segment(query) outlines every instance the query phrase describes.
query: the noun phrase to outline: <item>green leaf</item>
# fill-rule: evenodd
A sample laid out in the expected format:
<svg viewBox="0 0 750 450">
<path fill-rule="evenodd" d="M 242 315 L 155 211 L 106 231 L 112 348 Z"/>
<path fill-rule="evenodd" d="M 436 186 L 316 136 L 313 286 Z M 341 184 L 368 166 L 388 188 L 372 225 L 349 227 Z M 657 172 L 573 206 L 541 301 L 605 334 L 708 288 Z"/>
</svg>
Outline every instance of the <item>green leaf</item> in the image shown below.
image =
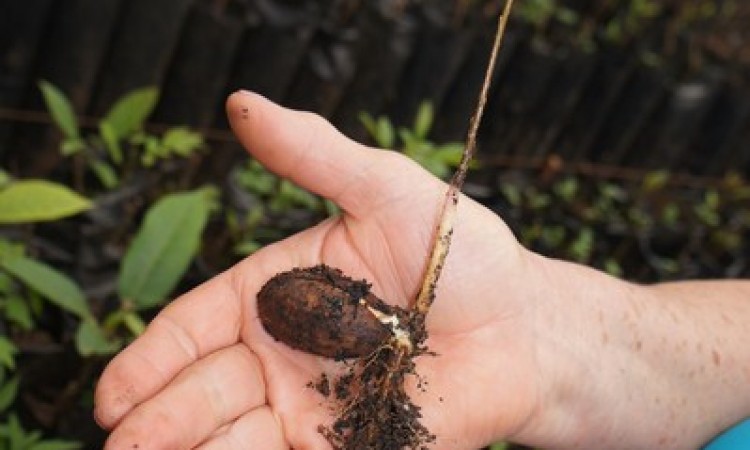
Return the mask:
<svg viewBox="0 0 750 450">
<path fill-rule="evenodd" d="M 575 177 L 567 177 L 557 183 L 552 187 L 557 196 L 566 202 L 571 202 L 575 197 L 578 191 L 578 181 Z"/>
<path fill-rule="evenodd" d="M 49 439 L 34 444 L 30 446 L 27 450 L 77 450 L 82 448 L 82 444 L 78 442 L 61 440 L 57 439 Z"/>
<path fill-rule="evenodd" d="M 425 101 L 420 104 L 415 118 L 414 127 L 414 133 L 418 139 L 425 139 L 427 136 L 432 126 L 434 118 L 434 108 L 432 103 L 428 101 Z"/>
<path fill-rule="evenodd" d="M 190 192 L 166 195 L 149 209 L 141 226 L 126 253 L 120 269 L 118 284 L 118 292 L 123 302 L 133 302 L 137 308 L 149 308 L 163 303 L 182 277 L 199 248 L 201 235 L 213 207 L 216 193 L 215 188 L 205 188 Z"/>
<path fill-rule="evenodd" d="M 102 355 L 108 355 L 116 352 L 121 348 L 122 342 L 119 340 L 111 340 L 107 338 L 106 334 L 96 321 L 89 319 L 81 322 L 76 333 L 76 346 L 79 354 L 83 356 Z"/>
<path fill-rule="evenodd" d="M 27 450 L 77 450 L 82 448 L 82 444 L 78 442 L 72 441 L 68 441 L 56 439 L 49 439 L 34 444 L 30 446 Z"/>
<path fill-rule="evenodd" d="M 720 195 L 716 189 L 711 189 L 705 192 L 704 198 L 704 202 L 707 207 L 714 210 L 718 209 L 720 205 Z"/>
<path fill-rule="evenodd" d="M 147 87 L 139 89 L 133 91 L 120 98 L 108 112 L 103 120 L 112 130 L 117 137 L 121 139 L 126 137 L 142 128 L 147 118 L 152 112 L 158 100 L 159 92 L 156 87 Z"/>
<path fill-rule="evenodd" d="M 332 201 L 328 199 L 324 199 L 323 204 L 324 202 L 324 207 L 328 216 L 337 216 L 341 214 L 341 209 Z"/>
<path fill-rule="evenodd" d="M 593 251 L 594 243 L 594 234 L 591 228 L 586 227 L 581 229 L 577 237 L 569 246 L 568 253 L 575 261 L 583 263 L 588 261 Z"/>
<path fill-rule="evenodd" d="M 8 441 L 9 449 L 22 449 L 26 446 L 27 442 L 26 443 L 27 438 L 23 429 L 16 415 L 17 414 L 10 414 L 7 420 L 6 430 Z"/>
<path fill-rule="evenodd" d="M 119 178 L 112 166 L 103 161 L 95 160 L 89 161 L 89 166 L 103 186 L 108 189 L 114 189 L 119 183 Z"/>
<path fill-rule="evenodd" d="M 498 442 L 500 443 L 495 443 L 490 446 L 489 449 L 492 450 L 506 450 L 509 448 L 509 444 L 505 442 Z"/>
<path fill-rule="evenodd" d="M 23 244 L 7 240 L 0 238 L 0 259 L 21 256 L 25 255 L 25 248 Z M 6 279 L 3 284 L 3 286 L 9 286 Z"/>
<path fill-rule="evenodd" d="M 240 242 L 233 247 L 233 252 L 238 255 L 243 256 L 247 256 L 255 252 L 264 246 L 253 239 L 249 239 Z"/>
<path fill-rule="evenodd" d="M 21 223 L 56 220 L 77 214 L 91 207 L 91 202 L 63 185 L 41 180 L 25 180 L 12 183 L 0 192 L 0 223 Z"/>
<path fill-rule="evenodd" d="M 545 244 L 551 248 L 555 249 L 562 245 L 567 234 L 566 228 L 561 225 L 549 225 L 543 227 L 541 231 L 541 239 Z"/>
<path fill-rule="evenodd" d="M 33 321 L 30 307 L 25 299 L 17 295 L 8 296 L 7 298 L 5 306 L 5 314 L 7 318 L 18 325 L 25 330 L 31 330 L 33 327 Z"/>
<path fill-rule="evenodd" d="M 161 141 L 158 137 L 151 135 L 144 135 L 142 142 L 142 151 L 141 164 L 145 167 L 152 167 L 158 159 L 169 157 L 169 149 L 163 146 Z"/>
<path fill-rule="evenodd" d="M 525 196 L 526 195 L 529 207 L 534 210 L 542 209 L 548 207 L 551 203 L 551 197 L 547 193 L 541 192 L 532 186 L 529 186 L 524 192 Z"/>
<path fill-rule="evenodd" d="M 464 149 L 464 143 L 454 142 L 441 145 L 434 149 L 434 157 L 447 165 L 455 167 L 459 165 Z M 478 162 L 472 161 L 471 165 L 474 166 Z"/>
<path fill-rule="evenodd" d="M 659 171 L 653 171 L 648 173 L 644 178 L 642 184 L 642 189 L 647 192 L 653 192 L 661 189 L 666 186 L 669 181 L 671 176 L 669 172 L 665 170 Z"/>
<path fill-rule="evenodd" d="M 680 218 L 681 212 L 679 205 L 674 202 L 670 202 L 663 205 L 661 213 L 661 219 L 664 223 L 666 225 L 671 227 L 677 225 Z"/>
<path fill-rule="evenodd" d="M 12 182 L 12 177 L 5 171 L 1 169 L 0 170 L 0 189 L 4 188 Z"/>
<path fill-rule="evenodd" d="M 163 135 L 161 143 L 163 147 L 183 157 L 188 156 L 204 145 L 204 140 L 200 133 L 193 131 L 186 127 L 174 127 L 176 128 L 171 128 Z"/>
<path fill-rule="evenodd" d="M 136 313 L 132 311 L 128 311 L 123 317 L 123 322 L 127 329 L 135 336 L 139 336 L 145 331 L 146 325 L 140 316 Z"/>
<path fill-rule="evenodd" d="M 123 155 L 119 137 L 113 126 L 108 121 L 104 121 L 99 124 L 99 133 L 113 162 L 118 165 L 122 163 L 123 159 Z"/>
<path fill-rule="evenodd" d="M 79 137 L 79 132 L 77 120 L 73 109 L 67 97 L 56 87 L 50 83 L 44 80 L 37 82 L 45 103 L 51 115 L 54 122 L 67 138 L 72 139 Z"/>
<path fill-rule="evenodd" d="M 280 184 L 279 189 L 279 196 L 285 199 L 292 204 L 301 206 L 311 210 L 317 209 L 320 205 L 320 199 L 316 196 L 308 191 L 296 185 L 289 180 L 283 179 Z"/>
<path fill-rule="evenodd" d="M 273 192 L 278 182 L 278 178 L 263 167 L 260 163 L 255 160 L 250 160 L 246 167 L 237 170 L 234 174 L 236 181 L 244 188 L 253 193 L 260 195 L 268 195 Z"/>
<path fill-rule="evenodd" d="M 604 270 L 609 274 L 616 277 L 622 277 L 624 272 L 619 262 L 612 258 L 608 258 L 604 263 Z"/>
<path fill-rule="evenodd" d="M 515 207 L 519 207 L 522 203 L 522 197 L 520 189 L 516 185 L 509 182 L 502 182 L 500 189 L 504 196 L 511 206 Z"/>
<path fill-rule="evenodd" d="M 5 336 L 0 336 L 0 364 L 9 369 L 15 369 L 15 356 L 18 352 L 18 350 L 14 343 Z"/>
<path fill-rule="evenodd" d="M 358 116 L 359 120 L 363 125 L 368 133 L 374 139 L 376 135 L 376 129 L 377 127 L 376 122 L 372 115 L 366 112 L 360 112 Z"/>
<path fill-rule="evenodd" d="M 84 140 L 75 136 L 74 138 L 66 138 L 62 143 L 60 147 L 61 154 L 64 156 L 70 156 L 80 152 L 86 148 L 86 144 Z"/>
<path fill-rule="evenodd" d="M 34 290 L 38 292 L 54 304 L 83 318 L 91 317 L 91 313 L 86 302 L 84 294 L 76 283 L 66 275 L 50 266 L 39 261 L 23 256 L 8 256 L 0 258 L 0 266 L 12 275 Z"/>
<path fill-rule="evenodd" d="M 706 225 L 713 227 L 718 227 L 721 222 L 721 217 L 715 208 L 706 203 L 702 203 L 694 206 L 693 210 L 696 216 Z"/>
<path fill-rule="evenodd" d="M 16 376 L 4 383 L 0 388 L 0 412 L 4 412 L 14 401 L 16 397 L 20 380 L 19 376 Z"/>
<path fill-rule="evenodd" d="M 556 19 L 562 23 L 568 26 L 574 26 L 580 22 L 580 18 L 579 14 L 575 11 L 568 8 L 560 7 L 555 14 Z"/>
<path fill-rule="evenodd" d="M 9 275 L 4 272 L 0 271 L 0 294 L 11 295 L 14 291 L 14 281 Z M 6 250 L 6 246 L 10 244 L 9 242 L 0 239 L 0 258 L 4 257 Z M 23 250 L 21 250 L 20 254 L 23 254 Z"/>
<path fill-rule="evenodd" d="M 375 139 L 378 145 L 383 148 L 388 149 L 394 148 L 395 142 L 395 137 L 396 133 L 392 124 L 388 118 L 384 116 L 382 116 L 377 119 L 376 128 Z"/>
</svg>

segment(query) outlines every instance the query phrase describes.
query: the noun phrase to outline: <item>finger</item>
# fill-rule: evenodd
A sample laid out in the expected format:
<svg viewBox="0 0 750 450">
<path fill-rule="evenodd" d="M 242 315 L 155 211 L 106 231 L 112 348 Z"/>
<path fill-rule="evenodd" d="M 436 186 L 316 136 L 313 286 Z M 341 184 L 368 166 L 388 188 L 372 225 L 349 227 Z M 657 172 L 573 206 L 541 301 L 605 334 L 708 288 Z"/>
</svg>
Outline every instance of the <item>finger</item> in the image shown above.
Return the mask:
<svg viewBox="0 0 750 450">
<path fill-rule="evenodd" d="M 290 179 L 300 186 L 332 200 L 349 213 L 357 216 L 371 208 L 374 202 L 382 201 L 383 192 L 390 187 L 384 180 L 394 170 L 382 170 L 384 165 L 395 164 L 407 164 L 405 158 L 393 158 L 394 152 L 379 151 L 354 142 L 343 135 L 324 119 L 315 114 L 290 110 L 277 105 L 257 94 L 241 91 L 230 96 L 227 102 L 227 113 L 233 129 L 239 140 L 255 158 L 276 174 Z"/>
<path fill-rule="evenodd" d="M 277 450 L 288 449 L 289 445 L 284 440 L 281 423 L 268 406 L 262 406 L 245 414 L 215 434 L 196 449 L 199 450 L 243 450 L 252 449 Z"/>
<path fill-rule="evenodd" d="M 99 424 L 105 428 L 111 428 L 132 408 L 155 394 L 185 367 L 206 355 L 238 341 L 243 308 L 230 274 L 225 273 L 205 283 L 172 302 L 151 322 L 144 333 L 110 362 L 97 384 L 95 398 L 95 416 Z"/>
<path fill-rule="evenodd" d="M 239 344 L 218 351 L 202 359 L 176 377 L 165 389 L 151 399 L 132 410 L 111 433 L 105 445 L 105 449 L 186 449 L 193 448 L 223 426 L 246 412 L 262 406 L 266 402 L 265 385 L 260 363 L 253 352 Z"/>
</svg>

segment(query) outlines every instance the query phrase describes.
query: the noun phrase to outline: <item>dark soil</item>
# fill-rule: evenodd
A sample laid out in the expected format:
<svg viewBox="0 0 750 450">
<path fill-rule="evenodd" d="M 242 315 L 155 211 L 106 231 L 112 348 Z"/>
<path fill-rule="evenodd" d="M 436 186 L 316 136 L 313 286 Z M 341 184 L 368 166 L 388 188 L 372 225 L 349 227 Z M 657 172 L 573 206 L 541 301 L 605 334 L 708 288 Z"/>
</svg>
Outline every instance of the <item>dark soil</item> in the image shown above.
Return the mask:
<svg viewBox="0 0 750 450">
<path fill-rule="evenodd" d="M 426 449 L 428 443 L 434 442 L 435 436 L 420 422 L 421 416 L 420 407 L 414 404 L 404 389 L 405 377 L 416 375 L 413 359 L 414 355 L 406 352 L 402 349 L 386 345 L 369 357 L 360 359 L 350 368 L 346 374 L 333 381 L 333 389 L 338 410 L 338 417 L 330 427 L 319 427 L 320 431 L 336 449 L 373 449 L 377 450 Z M 324 395 L 326 390 L 318 390 Z"/>
</svg>

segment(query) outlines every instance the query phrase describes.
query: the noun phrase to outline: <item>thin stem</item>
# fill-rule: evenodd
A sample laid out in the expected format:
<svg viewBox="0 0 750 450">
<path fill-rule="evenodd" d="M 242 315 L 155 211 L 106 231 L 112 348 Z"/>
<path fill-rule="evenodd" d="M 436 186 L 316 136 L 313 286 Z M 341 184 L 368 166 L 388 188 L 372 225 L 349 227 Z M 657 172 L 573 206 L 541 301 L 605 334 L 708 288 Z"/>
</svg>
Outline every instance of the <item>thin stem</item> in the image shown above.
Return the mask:
<svg viewBox="0 0 750 450">
<path fill-rule="evenodd" d="M 440 216 L 435 238 L 420 291 L 415 301 L 414 308 L 417 313 L 422 316 L 426 315 L 434 300 L 436 287 L 450 246 L 460 192 L 464 182 L 469 165 L 475 151 L 477 133 L 486 104 L 487 98 L 499 51 L 502 43 L 512 6 L 514 0 L 507 0 L 502 14 L 499 19 L 497 30 L 475 112 L 471 118 L 466 143 L 459 166 L 451 180 L 447 191 Z"/>
</svg>

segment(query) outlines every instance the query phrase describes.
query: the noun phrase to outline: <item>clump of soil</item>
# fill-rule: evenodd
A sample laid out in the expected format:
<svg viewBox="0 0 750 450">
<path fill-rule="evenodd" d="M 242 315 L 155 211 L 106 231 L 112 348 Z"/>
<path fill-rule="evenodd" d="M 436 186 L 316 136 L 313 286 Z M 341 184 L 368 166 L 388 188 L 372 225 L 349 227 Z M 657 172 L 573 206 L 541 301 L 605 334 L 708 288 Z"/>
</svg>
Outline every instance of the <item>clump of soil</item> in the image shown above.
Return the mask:
<svg viewBox="0 0 750 450">
<path fill-rule="evenodd" d="M 350 279 L 339 270 L 323 265 L 280 273 L 267 282 L 258 295 L 258 306 L 261 322 L 270 335 L 290 346 L 311 353 L 343 360 L 348 358 L 346 373 L 331 380 L 325 373 L 307 385 L 334 402 L 337 416 L 331 427 L 320 426 L 319 430 L 336 450 L 351 449 L 398 450 L 405 448 L 423 449 L 436 439 L 420 421 L 422 414 L 405 391 L 405 377 L 416 376 L 414 358 L 427 352 L 424 342 L 427 336 L 422 314 L 387 304 L 371 293 L 369 282 Z"/>
<path fill-rule="evenodd" d="M 413 357 L 389 346 L 386 346 L 368 358 L 363 358 L 350 368 L 348 372 L 333 382 L 333 391 L 337 402 L 341 408 L 339 416 L 330 427 L 320 427 L 320 431 L 336 449 L 360 449 L 391 450 L 407 448 L 418 449 L 427 449 L 427 444 L 435 441 L 435 436 L 420 422 L 421 416 L 420 407 L 414 404 L 404 390 L 404 377 L 415 375 Z"/>
</svg>

